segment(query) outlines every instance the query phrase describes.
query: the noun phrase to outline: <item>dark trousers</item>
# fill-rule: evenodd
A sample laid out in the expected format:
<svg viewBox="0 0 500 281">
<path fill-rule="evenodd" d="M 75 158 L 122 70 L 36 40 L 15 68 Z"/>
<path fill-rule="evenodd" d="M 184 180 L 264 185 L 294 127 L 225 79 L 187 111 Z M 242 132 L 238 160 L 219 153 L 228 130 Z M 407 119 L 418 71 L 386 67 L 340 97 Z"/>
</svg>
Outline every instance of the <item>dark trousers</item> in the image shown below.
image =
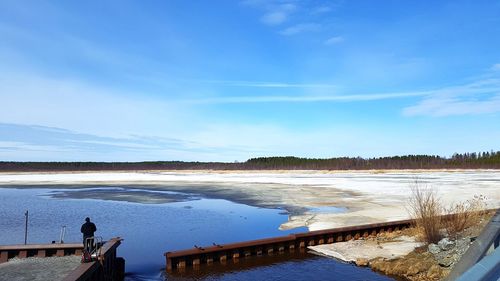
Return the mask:
<svg viewBox="0 0 500 281">
<path fill-rule="evenodd" d="M 93 250 L 94 246 L 94 238 L 93 236 L 85 237 L 84 235 L 83 240 L 84 250 L 88 251 L 90 254 Z"/>
</svg>

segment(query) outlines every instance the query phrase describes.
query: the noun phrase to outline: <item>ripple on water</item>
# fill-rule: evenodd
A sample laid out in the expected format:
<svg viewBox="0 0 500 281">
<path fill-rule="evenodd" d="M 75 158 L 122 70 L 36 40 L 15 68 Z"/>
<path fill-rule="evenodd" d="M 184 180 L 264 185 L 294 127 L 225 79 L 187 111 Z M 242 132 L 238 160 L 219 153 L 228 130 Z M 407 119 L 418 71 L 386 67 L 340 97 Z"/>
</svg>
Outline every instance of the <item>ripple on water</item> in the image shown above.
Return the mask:
<svg viewBox="0 0 500 281">
<path fill-rule="evenodd" d="M 150 204 L 125 200 L 112 200 L 113 196 L 130 195 L 128 198 L 145 195 L 156 197 L 176 195 L 167 191 L 157 192 L 153 190 L 137 193 L 136 189 L 126 186 L 122 188 L 98 188 L 88 193 L 79 192 L 53 198 L 54 194 L 70 194 L 60 189 L 18 189 L 0 188 L 0 230 L 0 244 L 14 244 L 22 242 L 24 230 L 24 213 L 28 208 L 30 212 L 29 234 L 28 241 L 32 243 L 46 243 L 59 238 L 61 226 L 65 225 L 67 230 L 66 241 L 81 241 L 80 226 L 87 215 L 97 224 L 98 230 L 96 234 L 107 239 L 117 236 L 125 238 L 118 250 L 118 255 L 125 258 L 129 280 L 163 280 L 161 273 L 165 265 L 163 252 L 191 248 L 195 245 L 211 245 L 215 242 L 220 244 L 286 235 L 290 233 L 305 232 L 306 228 L 281 231 L 277 228 L 288 219 L 288 215 L 279 214 L 284 210 L 260 208 L 236 203 L 226 200 L 201 198 L 194 194 L 186 194 L 197 200 Z M 330 259 L 315 257 L 311 259 L 301 259 L 242 269 L 234 268 L 228 271 L 210 272 L 206 275 L 196 277 L 194 280 L 324 280 L 333 275 L 346 277 L 336 280 L 389 280 L 385 277 L 354 267 L 341 265 Z M 84 191 L 83 187 L 73 189 L 77 191 Z M 167 275 L 168 280 L 175 278 Z M 183 280 L 193 280 L 191 277 Z"/>
</svg>

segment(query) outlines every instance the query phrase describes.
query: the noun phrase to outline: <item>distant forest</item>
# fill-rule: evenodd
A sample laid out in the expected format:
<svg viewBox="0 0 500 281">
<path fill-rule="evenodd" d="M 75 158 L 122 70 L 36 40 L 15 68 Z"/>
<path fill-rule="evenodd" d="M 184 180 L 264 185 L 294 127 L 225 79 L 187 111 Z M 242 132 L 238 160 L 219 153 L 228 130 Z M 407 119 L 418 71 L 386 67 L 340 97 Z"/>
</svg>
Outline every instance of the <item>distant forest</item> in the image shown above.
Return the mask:
<svg viewBox="0 0 500 281">
<path fill-rule="evenodd" d="M 285 157 L 263 157 L 250 159 L 245 162 L 236 162 L 232 163 L 222 162 L 193 162 L 171 161 L 137 162 L 6 162 L 0 162 L 0 171 L 94 171 L 105 170 L 109 171 L 116 170 L 200 170 L 204 169 L 221 170 L 361 170 L 394 169 L 474 169 L 478 168 L 491 169 L 500 169 L 500 151 L 456 154 L 449 158 L 429 155 L 412 155 L 374 158 L 346 157 L 323 159 L 301 158 L 289 156 Z"/>
</svg>

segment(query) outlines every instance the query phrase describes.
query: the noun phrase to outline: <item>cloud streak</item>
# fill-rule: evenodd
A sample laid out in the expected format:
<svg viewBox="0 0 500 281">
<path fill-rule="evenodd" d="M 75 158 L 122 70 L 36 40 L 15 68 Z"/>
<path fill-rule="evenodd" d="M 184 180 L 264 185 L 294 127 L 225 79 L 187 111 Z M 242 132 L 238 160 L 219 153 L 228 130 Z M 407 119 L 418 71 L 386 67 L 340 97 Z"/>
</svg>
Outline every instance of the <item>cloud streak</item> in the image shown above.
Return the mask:
<svg viewBox="0 0 500 281">
<path fill-rule="evenodd" d="M 467 115 L 488 114 L 500 112 L 500 78 L 493 78 L 476 81 L 465 85 L 454 87 L 444 88 L 433 92 L 415 105 L 403 108 L 403 115 L 408 116 L 432 116 L 437 117 L 457 115 Z"/>
<path fill-rule="evenodd" d="M 286 20 L 288 16 L 286 13 L 280 11 L 276 11 L 274 12 L 266 13 L 261 19 L 262 22 L 268 25 L 278 25 L 286 21 Z"/>
<path fill-rule="evenodd" d="M 303 23 L 295 25 L 294 25 L 284 29 L 279 33 L 282 35 L 288 36 L 295 35 L 300 33 L 309 32 L 313 32 L 318 31 L 321 29 L 321 25 L 316 23 Z"/>
<path fill-rule="evenodd" d="M 296 11 L 298 7 L 293 1 L 284 1 L 286 2 L 278 1 L 265 1 L 251 0 L 247 0 L 242 2 L 242 4 L 263 10 L 264 10 L 264 13 L 260 20 L 262 23 L 270 26 L 275 26 L 280 25 L 284 23 L 289 19 L 290 15 Z"/>
<path fill-rule="evenodd" d="M 413 98 L 422 98 L 417 104 L 403 108 L 402 112 L 404 116 L 416 116 L 420 115 L 435 116 L 463 115 L 472 114 L 486 114 L 500 112 L 500 78 L 491 78 L 474 81 L 468 84 L 423 91 L 396 92 L 369 94 L 337 95 L 293 95 L 241 96 L 236 96 L 214 97 L 181 100 L 181 102 L 193 104 L 222 104 L 267 103 L 302 103 L 325 102 L 361 102 L 381 100 Z M 267 83 L 226 81 L 217 81 L 244 87 L 311 87 L 332 86 L 334 85 L 310 84 L 293 84 L 279 83 L 271 84 Z"/>
<path fill-rule="evenodd" d="M 325 41 L 325 45 L 334 45 L 344 42 L 344 38 L 340 36 L 335 36 L 330 38 Z"/>
<path fill-rule="evenodd" d="M 177 139 L 160 137 L 144 137 L 135 135 L 127 138 L 105 137 L 89 134 L 79 133 L 64 129 L 46 126 L 13 124 L 7 123 L 0 123 L 0 141 L 3 142 L 3 147 L 7 144 L 25 147 L 32 147 L 45 148 L 51 150 L 51 146 L 59 149 L 100 152 L 104 152 L 108 150 L 131 151 L 155 150 L 164 149 L 184 149 L 189 146 L 193 147 L 193 143 Z"/>
<path fill-rule="evenodd" d="M 334 84 L 318 83 L 294 83 L 280 82 L 258 81 L 254 81 L 232 80 L 187 80 L 194 82 L 212 84 L 219 84 L 227 86 L 238 87 L 244 87 L 267 88 L 334 88 L 338 87 Z"/>
<path fill-rule="evenodd" d="M 217 97 L 201 99 L 192 99 L 184 100 L 184 102 L 198 104 L 214 104 L 237 103 L 269 103 L 292 102 L 300 103 L 305 102 L 343 102 L 368 101 L 413 97 L 429 95 L 433 92 L 406 92 L 404 93 L 396 93 L 374 94 L 346 95 L 320 96 L 253 96 L 231 97 Z"/>
<path fill-rule="evenodd" d="M 77 132 L 65 129 L 45 126 L 4 123 L 0 123 L 0 159 L 9 161 L 9 155 L 14 155 L 12 159 L 19 159 L 23 154 L 32 160 L 41 154 L 48 154 L 53 159 L 78 160 L 78 155 L 92 155 L 102 160 L 107 161 L 121 155 L 122 161 L 154 159 L 172 160 L 187 159 L 195 160 L 220 153 L 222 147 L 226 153 L 240 153 L 263 152 L 251 147 L 239 145 L 209 145 L 187 140 L 154 136 L 147 136 L 131 135 L 127 137 L 111 137 Z M 107 158 L 110 154 L 113 157 Z"/>
</svg>

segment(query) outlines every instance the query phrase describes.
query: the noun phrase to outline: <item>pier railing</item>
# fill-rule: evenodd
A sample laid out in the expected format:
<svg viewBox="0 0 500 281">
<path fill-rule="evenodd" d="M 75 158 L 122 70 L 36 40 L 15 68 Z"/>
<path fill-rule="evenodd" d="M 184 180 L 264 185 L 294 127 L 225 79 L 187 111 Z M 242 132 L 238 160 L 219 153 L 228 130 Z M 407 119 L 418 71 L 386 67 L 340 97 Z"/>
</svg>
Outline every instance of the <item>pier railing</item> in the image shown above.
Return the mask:
<svg viewBox="0 0 500 281">
<path fill-rule="evenodd" d="M 120 281 L 124 279 L 125 265 L 125 259 L 116 256 L 116 251 L 122 240 L 121 238 L 113 238 L 106 242 L 101 249 L 101 254 L 98 258 L 98 260 L 87 263 L 83 263 L 64 278 L 63 281 Z"/>
</svg>

